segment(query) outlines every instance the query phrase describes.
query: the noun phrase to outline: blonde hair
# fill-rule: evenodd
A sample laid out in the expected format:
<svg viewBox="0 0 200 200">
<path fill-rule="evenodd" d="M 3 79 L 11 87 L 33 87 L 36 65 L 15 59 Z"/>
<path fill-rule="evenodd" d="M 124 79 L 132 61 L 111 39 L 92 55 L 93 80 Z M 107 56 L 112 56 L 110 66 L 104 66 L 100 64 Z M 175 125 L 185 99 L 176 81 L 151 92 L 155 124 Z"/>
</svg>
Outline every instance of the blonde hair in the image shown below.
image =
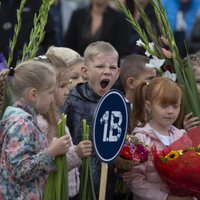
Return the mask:
<svg viewBox="0 0 200 200">
<path fill-rule="evenodd" d="M 11 93 L 14 98 L 14 99 L 18 99 L 24 96 L 24 91 L 28 88 L 34 88 L 38 90 L 39 91 L 44 91 L 48 89 L 54 85 L 56 81 L 55 74 L 55 72 L 52 67 L 51 69 L 48 64 L 43 63 L 37 60 L 31 60 L 21 63 L 14 68 L 14 73 L 13 75 L 10 79 L 8 83 L 8 85 L 11 91 Z M 6 69 L 0 72 L 0 110 L 2 110 L 4 93 L 4 89 L 5 83 L 9 76 L 10 70 L 11 69 Z"/>
<path fill-rule="evenodd" d="M 76 58 L 77 58 L 81 57 L 79 53 L 69 48 L 63 47 L 56 47 L 53 46 L 49 47 L 46 53 L 46 55 L 54 55 L 60 58 L 65 62 L 68 64 L 69 63 Z"/>
<path fill-rule="evenodd" d="M 86 66 L 88 62 L 93 60 L 94 57 L 98 55 L 103 53 L 106 54 L 112 54 L 116 55 L 117 58 L 119 58 L 119 55 L 117 51 L 110 43 L 102 41 L 96 41 L 98 42 L 94 42 L 88 45 L 84 52 L 84 62 Z"/>
<path fill-rule="evenodd" d="M 69 63 L 68 61 L 68 65 L 70 69 L 74 67 L 76 65 L 82 63 L 84 63 L 84 61 L 83 57 L 80 57 L 72 59 Z"/>
<path fill-rule="evenodd" d="M 40 56 L 35 59 L 37 59 L 41 61 L 41 62 L 48 63 L 50 64 L 51 68 L 53 68 L 56 74 L 56 80 L 58 84 L 59 82 L 63 76 L 69 75 L 69 68 L 66 62 L 60 57 L 56 55 L 54 51 L 49 51 L 46 55 Z M 43 115 L 47 121 L 48 123 L 48 132 L 51 133 L 52 131 L 55 132 L 57 123 L 57 117 L 59 112 L 55 102 L 56 101 L 52 102 L 49 109 L 47 113 Z M 48 134 L 47 138 L 50 142 L 51 140 L 55 135 Z M 66 81 L 67 83 L 67 80 Z"/>
</svg>

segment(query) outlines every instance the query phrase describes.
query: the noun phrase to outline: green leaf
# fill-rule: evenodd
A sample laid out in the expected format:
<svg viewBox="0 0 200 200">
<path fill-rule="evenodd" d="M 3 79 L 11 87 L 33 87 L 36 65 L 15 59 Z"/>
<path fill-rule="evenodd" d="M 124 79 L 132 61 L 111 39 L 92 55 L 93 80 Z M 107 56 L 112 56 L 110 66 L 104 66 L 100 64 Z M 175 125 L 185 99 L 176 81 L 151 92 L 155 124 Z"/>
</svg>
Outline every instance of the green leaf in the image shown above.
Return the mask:
<svg viewBox="0 0 200 200">
<path fill-rule="evenodd" d="M 45 189 L 44 200 L 59 200 L 57 199 L 67 200 L 69 199 L 68 188 L 68 180 L 67 161 L 66 156 L 64 153 L 63 155 L 57 156 L 55 159 L 55 163 L 57 170 L 56 172 L 49 175 Z M 57 137 L 61 137 L 65 135 L 66 117 L 67 116 L 63 114 L 61 115 L 61 119 L 58 123 L 57 128 Z"/>
</svg>

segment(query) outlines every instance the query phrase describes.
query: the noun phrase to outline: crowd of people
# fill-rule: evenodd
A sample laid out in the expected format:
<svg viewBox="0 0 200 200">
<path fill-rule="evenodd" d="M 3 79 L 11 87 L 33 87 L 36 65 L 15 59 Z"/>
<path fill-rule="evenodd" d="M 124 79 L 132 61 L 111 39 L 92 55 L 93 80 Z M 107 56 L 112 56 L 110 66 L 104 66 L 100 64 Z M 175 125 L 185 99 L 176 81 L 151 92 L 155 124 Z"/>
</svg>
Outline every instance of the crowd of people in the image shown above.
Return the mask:
<svg viewBox="0 0 200 200">
<path fill-rule="evenodd" d="M 95 152 L 92 137 L 95 110 L 102 96 L 113 88 L 119 88 L 124 96 L 127 103 L 129 123 L 127 135 L 133 135 L 150 148 L 154 145 L 158 150 L 162 150 L 190 130 L 200 124 L 199 118 L 190 113 L 186 115 L 184 108 L 184 94 L 180 85 L 171 79 L 158 75 L 156 68 L 149 68 L 150 58 L 142 54 L 135 44 L 138 37 L 115 4 L 107 0 L 91 0 L 90 2 L 78 1 L 57 0 L 50 11 L 46 34 L 37 57 L 28 60 L 17 65 L 0 71 L 0 110 L 2 110 L 6 86 L 9 86 L 12 97 L 12 104 L 6 108 L 0 121 L 0 200 L 29 199 L 39 200 L 44 198 L 45 185 L 49 174 L 57 170 L 54 161 L 57 156 L 66 154 L 68 166 L 68 178 L 69 200 L 80 200 L 79 194 L 80 190 L 80 171 L 83 159 L 87 157 L 91 158 L 91 173 L 97 197 L 99 196 L 99 190 L 101 171 L 101 161 Z M 191 42 L 198 40 L 197 22 L 200 9 L 199 0 L 172 0 L 170 4 L 163 0 L 163 5 L 166 9 L 167 15 L 185 65 L 187 65 L 187 59 L 184 59 L 185 53 L 183 45 L 184 40 L 189 41 L 189 47 L 190 57 L 199 96 L 200 98 L 200 46 L 193 46 Z M 166 184 L 159 176 L 154 167 L 152 159 L 133 167 L 129 171 L 125 172 L 123 178 L 131 194 L 128 198 L 135 200 L 191 200 L 196 198 L 189 196 L 176 196 L 171 194 Z M 0 10 L 1 15 L 0 22 L 1 26 L 0 49 L 7 59 L 8 53 L 8 43 L 16 20 L 14 16 L 21 1 L 2 0 Z M 118 196 L 114 190 L 117 178 L 116 169 L 117 158 L 108 164 L 108 175 L 105 200 L 112 200 L 125 199 L 126 197 Z M 19 60 L 22 46 L 28 39 L 28 32 L 33 24 L 24 23 L 21 28 L 27 33 L 20 35 L 12 66 Z M 56 137 L 56 127 L 62 113 L 66 113 L 67 117 L 66 135 L 59 138 Z M 24 9 L 23 19 L 31 21 L 30 18 L 37 9 L 41 2 L 29 2 Z M 136 9 L 133 2 L 126 0 L 125 5 L 132 11 L 132 15 L 137 18 L 139 23 L 144 26 Z M 82 119 L 86 119 L 89 129 L 89 140 L 82 140 Z M 155 14 L 147 0 L 141 1 L 150 19 Z M 65 19 L 64 9 L 70 8 L 66 22 Z"/>
</svg>

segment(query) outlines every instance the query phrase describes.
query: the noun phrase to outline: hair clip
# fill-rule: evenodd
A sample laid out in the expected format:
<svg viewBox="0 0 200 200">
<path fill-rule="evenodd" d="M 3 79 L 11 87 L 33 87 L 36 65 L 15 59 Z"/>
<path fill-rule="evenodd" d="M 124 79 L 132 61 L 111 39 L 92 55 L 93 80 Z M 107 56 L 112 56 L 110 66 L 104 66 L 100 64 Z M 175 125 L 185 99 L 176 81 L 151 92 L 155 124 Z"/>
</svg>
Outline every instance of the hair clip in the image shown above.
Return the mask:
<svg viewBox="0 0 200 200">
<path fill-rule="evenodd" d="M 14 76 L 14 73 L 15 71 L 13 67 L 10 67 L 9 70 L 8 76 Z"/>
<path fill-rule="evenodd" d="M 73 82 L 73 80 L 71 79 L 69 79 L 68 84 L 72 84 Z"/>
<path fill-rule="evenodd" d="M 37 57 L 34 57 L 35 60 L 44 60 L 48 59 L 46 55 L 41 55 Z"/>
</svg>

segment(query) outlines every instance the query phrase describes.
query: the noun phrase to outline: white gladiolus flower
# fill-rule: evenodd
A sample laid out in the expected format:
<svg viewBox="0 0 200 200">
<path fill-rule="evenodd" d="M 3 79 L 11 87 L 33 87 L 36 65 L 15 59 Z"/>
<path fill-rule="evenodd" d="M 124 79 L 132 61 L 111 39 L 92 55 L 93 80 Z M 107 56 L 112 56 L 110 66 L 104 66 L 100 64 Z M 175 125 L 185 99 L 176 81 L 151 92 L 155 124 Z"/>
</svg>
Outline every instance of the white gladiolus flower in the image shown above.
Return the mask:
<svg viewBox="0 0 200 200">
<path fill-rule="evenodd" d="M 153 52 L 154 48 L 154 43 L 152 42 L 150 44 L 149 42 L 149 47 Z"/>
<path fill-rule="evenodd" d="M 150 57 L 151 54 L 147 51 L 145 51 L 145 55 L 148 57 Z"/>
<path fill-rule="evenodd" d="M 177 76 L 176 75 L 175 73 L 171 73 L 171 72 L 167 70 L 167 72 L 166 70 L 162 76 L 170 79 L 174 81 L 176 81 Z"/>
<path fill-rule="evenodd" d="M 146 45 L 141 41 L 143 40 L 140 39 L 136 41 L 136 45 L 141 47 Z"/>
<path fill-rule="evenodd" d="M 151 58 L 149 63 L 146 63 L 146 67 L 153 68 L 161 69 L 159 68 L 164 64 L 165 60 L 166 59 L 160 59 L 155 56 L 154 55 L 152 60 Z"/>
<path fill-rule="evenodd" d="M 152 42 L 150 43 L 148 44 L 150 45 L 148 45 L 151 51 L 154 51 L 154 43 Z M 151 53 L 150 55 L 149 51 L 145 51 L 145 55 L 148 57 L 150 57 Z"/>
</svg>

